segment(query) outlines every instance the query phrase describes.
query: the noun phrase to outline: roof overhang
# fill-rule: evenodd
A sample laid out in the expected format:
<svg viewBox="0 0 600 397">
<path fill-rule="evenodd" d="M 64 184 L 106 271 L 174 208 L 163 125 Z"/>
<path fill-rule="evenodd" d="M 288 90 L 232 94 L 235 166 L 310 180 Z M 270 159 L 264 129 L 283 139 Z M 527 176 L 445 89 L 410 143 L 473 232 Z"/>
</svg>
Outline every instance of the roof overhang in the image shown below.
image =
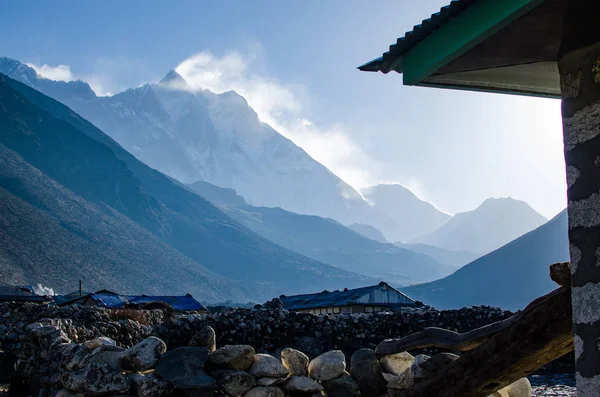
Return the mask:
<svg viewBox="0 0 600 397">
<path fill-rule="evenodd" d="M 563 0 L 455 0 L 401 38 L 382 56 L 360 67 L 364 71 L 398 72 L 403 74 L 403 84 L 412 85 L 550 97 L 561 97 L 557 62 L 562 32 L 562 18 Z"/>
</svg>

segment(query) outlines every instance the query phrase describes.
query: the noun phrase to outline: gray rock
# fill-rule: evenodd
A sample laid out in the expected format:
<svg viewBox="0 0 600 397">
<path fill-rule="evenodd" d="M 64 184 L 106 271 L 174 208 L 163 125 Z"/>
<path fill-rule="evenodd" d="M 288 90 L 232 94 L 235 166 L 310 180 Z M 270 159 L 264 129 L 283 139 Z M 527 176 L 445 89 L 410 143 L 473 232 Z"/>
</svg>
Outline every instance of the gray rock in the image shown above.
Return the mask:
<svg viewBox="0 0 600 397">
<path fill-rule="evenodd" d="M 206 326 L 194 335 L 188 344 L 188 346 L 195 347 L 204 347 L 208 348 L 210 352 L 216 351 L 216 334 L 213 328 L 209 326 Z"/>
<path fill-rule="evenodd" d="M 327 396 L 330 397 L 360 397 L 360 392 L 359 387 L 356 381 L 349 375 L 346 373 L 341 376 L 331 380 L 326 381 L 322 382 Z"/>
<path fill-rule="evenodd" d="M 254 361 L 247 372 L 256 377 L 266 377 L 277 378 L 284 377 L 288 376 L 289 372 L 287 368 L 285 368 L 281 362 L 275 358 L 269 355 L 265 354 L 256 354 L 254 357 Z"/>
<path fill-rule="evenodd" d="M 315 380 L 305 376 L 291 376 L 287 382 L 284 386 L 284 390 L 288 391 L 292 393 L 299 393 L 310 394 L 319 393 L 324 390 L 323 386 Z"/>
<path fill-rule="evenodd" d="M 244 395 L 248 391 L 256 384 L 256 380 L 253 376 L 246 372 L 238 370 L 221 370 L 219 371 L 215 371 L 211 374 L 217 379 L 217 382 L 222 389 L 228 394 L 235 397 Z"/>
<path fill-rule="evenodd" d="M 84 342 L 85 347 L 90 350 L 93 350 L 100 347 L 101 346 L 105 345 L 112 346 L 116 346 L 116 342 L 113 340 L 109 338 L 102 336 L 101 336 L 88 341 Z"/>
<path fill-rule="evenodd" d="M 389 355 L 385 356 L 380 359 L 380 364 L 384 372 L 395 375 L 401 375 L 405 370 L 411 366 L 414 360 L 414 356 L 407 352 L 402 352 L 397 354 Z"/>
<path fill-rule="evenodd" d="M 254 360 L 255 352 L 253 347 L 248 345 L 228 345 L 215 350 L 215 351 L 210 354 L 209 361 L 213 365 L 220 367 L 241 370 L 247 370 L 252 364 Z"/>
<path fill-rule="evenodd" d="M 61 381 L 63 387 L 72 391 L 81 392 L 91 396 L 126 393 L 130 388 L 130 383 L 128 378 L 124 374 L 110 370 L 106 365 L 89 365 L 85 368 L 70 372 L 64 372 Z"/>
<path fill-rule="evenodd" d="M 134 371 L 142 371 L 154 368 L 161 357 L 167 350 L 166 344 L 161 339 L 154 337 L 149 337 L 127 350 L 122 356 L 121 361 L 123 368 Z"/>
<path fill-rule="evenodd" d="M 270 386 L 267 387 L 263 386 L 257 386 L 248 391 L 243 397 L 284 397 L 284 391 L 278 387 Z"/>
<path fill-rule="evenodd" d="M 459 357 L 458 355 L 450 353 L 440 353 L 421 363 L 420 366 L 425 372 L 427 376 L 431 376 L 450 363 L 458 359 Z"/>
<path fill-rule="evenodd" d="M 124 352 L 120 351 L 106 350 L 102 350 L 98 347 L 92 354 L 87 356 L 84 360 L 85 365 L 93 364 L 96 365 L 106 365 L 108 369 L 113 371 L 120 372 L 123 370 L 121 362 Z"/>
<path fill-rule="evenodd" d="M 261 378 L 257 380 L 257 385 L 260 386 L 270 386 L 281 385 L 285 382 L 286 378 Z"/>
<path fill-rule="evenodd" d="M 423 367 L 423 363 L 430 359 L 430 356 L 421 354 L 416 356 L 414 361 L 410 368 L 410 374 L 414 380 L 419 380 L 424 378 L 428 375 L 427 371 Z"/>
<path fill-rule="evenodd" d="M 373 350 L 369 349 L 361 349 L 352 354 L 351 361 L 350 374 L 356 381 L 358 385 L 362 396 L 367 397 L 375 397 L 385 392 L 387 388 L 387 383 L 382 374 L 382 369 Z"/>
<path fill-rule="evenodd" d="M 65 367 L 67 371 L 71 371 L 83 368 L 86 362 L 87 358 L 92 352 L 82 344 L 76 347 L 74 351 L 70 351 L 70 355 L 63 357 L 69 360 Z"/>
<path fill-rule="evenodd" d="M 198 392 L 207 392 L 216 390 L 216 380 L 205 373 L 203 369 L 208 357 L 209 353 L 208 349 L 204 347 L 182 347 L 167 352 L 163 355 L 155 369 L 154 373 L 164 380 L 169 382 L 179 389 L 192 389 Z"/>
<path fill-rule="evenodd" d="M 162 397 L 168 395 L 173 390 L 173 386 L 167 382 L 152 375 L 144 375 L 135 373 L 127 375 L 129 378 L 135 392 L 138 397 Z"/>
<path fill-rule="evenodd" d="M 74 393 L 66 389 L 62 389 L 58 391 L 54 397 L 74 397 L 75 395 Z"/>
<path fill-rule="evenodd" d="M 346 366 L 345 363 L 345 356 L 339 349 L 322 354 L 311 361 L 308 368 L 308 373 L 311 378 L 321 381 L 331 380 L 343 374 Z"/>
<path fill-rule="evenodd" d="M 308 372 L 309 359 L 307 355 L 295 349 L 290 348 L 286 348 L 281 351 L 281 359 L 282 363 L 288 370 L 290 375 L 295 375 L 306 376 Z"/>
</svg>

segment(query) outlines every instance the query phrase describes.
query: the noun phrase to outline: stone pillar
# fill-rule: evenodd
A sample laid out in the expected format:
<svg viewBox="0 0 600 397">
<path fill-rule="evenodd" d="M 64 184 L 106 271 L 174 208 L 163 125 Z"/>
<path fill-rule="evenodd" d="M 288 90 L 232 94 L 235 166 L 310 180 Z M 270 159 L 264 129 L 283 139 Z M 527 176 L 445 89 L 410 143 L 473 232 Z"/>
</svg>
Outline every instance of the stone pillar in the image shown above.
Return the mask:
<svg viewBox="0 0 600 397">
<path fill-rule="evenodd" d="M 579 397 L 600 397 L 600 42 L 586 47 L 569 51 L 560 57 L 559 64 L 562 98 L 562 110 L 565 158 L 567 174 L 570 254 L 572 263 L 571 276 L 577 387 Z"/>
</svg>

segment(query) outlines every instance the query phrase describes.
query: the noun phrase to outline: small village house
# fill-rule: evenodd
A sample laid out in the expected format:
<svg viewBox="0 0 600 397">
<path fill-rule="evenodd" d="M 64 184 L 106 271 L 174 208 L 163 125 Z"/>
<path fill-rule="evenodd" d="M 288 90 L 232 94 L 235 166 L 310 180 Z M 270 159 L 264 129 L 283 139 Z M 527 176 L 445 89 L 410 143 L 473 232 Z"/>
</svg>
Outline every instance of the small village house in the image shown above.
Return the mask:
<svg viewBox="0 0 600 397">
<path fill-rule="evenodd" d="M 0 302 L 24 302 L 39 303 L 41 304 L 50 302 L 52 299 L 52 297 L 39 295 L 35 294 L 33 286 L 14 286 L 0 281 Z"/>
<path fill-rule="evenodd" d="M 379 57 L 359 67 L 361 71 L 402 73 L 404 85 L 559 98 L 562 102 L 563 134 L 567 181 L 573 324 L 576 365 L 577 390 L 579 396 L 599 396 L 600 391 L 600 267 L 600 116 L 600 30 L 597 26 L 600 4 L 599 0 L 455 0 L 399 38 Z"/>
<path fill-rule="evenodd" d="M 102 290 L 96 292 L 80 296 L 57 304 L 57 306 L 80 305 L 101 307 L 114 309 L 127 308 L 134 308 L 143 305 L 153 303 L 166 303 L 176 311 L 207 311 L 206 307 L 196 300 L 190 293 L 183 296 L 159 296 L 137 295 L 123 295 L 107 290 Z"/>
<path fill-rule="evenodd" d="M 284 296 L 280 297 L 285 309 L 292 311 L 315 314 L 340 314 L 373 313 L 387 311 L 394 311 L 410 307 L 417 307 L 419 304 L 406 295 L 382 281 L 381 283 L 371 286 L 353 289 L 345 289 L 342 291 L 325 291 L 318 293 L 289 296 Z"/>
</svg>

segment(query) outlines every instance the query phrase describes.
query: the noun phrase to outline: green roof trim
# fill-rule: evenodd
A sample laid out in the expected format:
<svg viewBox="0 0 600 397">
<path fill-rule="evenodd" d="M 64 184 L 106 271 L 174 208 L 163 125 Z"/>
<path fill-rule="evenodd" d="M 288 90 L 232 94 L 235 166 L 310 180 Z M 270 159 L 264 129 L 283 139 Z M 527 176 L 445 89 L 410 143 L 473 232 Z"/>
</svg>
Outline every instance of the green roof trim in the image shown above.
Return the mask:
<svg viewBox="0 0 600 397">
<path fill-rule="evenodd" d="M 404 54 L 397 54 L 402 59 L 397 61 L 402 64 L 403 79 L 404 85 L 419 85 L 428 77 L 444 66 L 502 29 L 518 18 L 530 11 L 544 2 L 546 0 L 479 0 L 476 1 L 422 40 Z"/>
</svg>

